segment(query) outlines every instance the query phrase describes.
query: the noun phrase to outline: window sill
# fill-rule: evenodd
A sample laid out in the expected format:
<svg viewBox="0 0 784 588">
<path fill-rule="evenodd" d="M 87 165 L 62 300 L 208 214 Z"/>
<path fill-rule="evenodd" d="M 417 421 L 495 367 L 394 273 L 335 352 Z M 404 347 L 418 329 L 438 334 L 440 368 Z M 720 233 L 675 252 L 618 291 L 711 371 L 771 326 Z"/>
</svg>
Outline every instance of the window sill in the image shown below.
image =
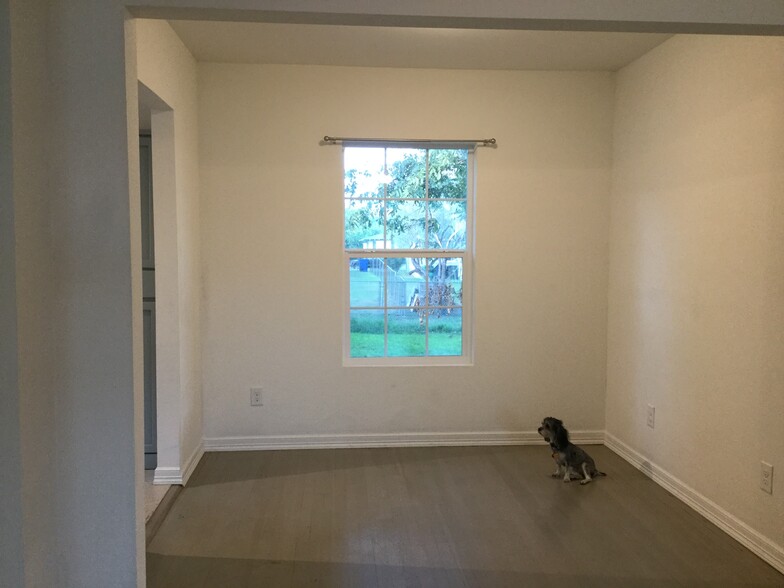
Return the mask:
<svg viewBox="0 0 784 588">
<path fill-rule="evenodd" d="M 462 356 L 444 356 L 442 357 L 407 357 L 363 358 L 344 358 L 343 363 L 343 367 L 372 367 L 376 368 L 381 367 L 473 367 L 474 363 L 472 357 Z"/>
</svg>

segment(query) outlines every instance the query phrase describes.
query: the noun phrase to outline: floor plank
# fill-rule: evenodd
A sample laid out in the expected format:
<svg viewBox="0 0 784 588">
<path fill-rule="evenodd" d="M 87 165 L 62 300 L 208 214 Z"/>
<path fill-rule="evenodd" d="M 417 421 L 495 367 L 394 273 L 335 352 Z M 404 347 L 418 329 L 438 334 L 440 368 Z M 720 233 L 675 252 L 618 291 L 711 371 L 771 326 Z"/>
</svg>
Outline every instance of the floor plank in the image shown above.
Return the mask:
<svg viewBox="0 0 784 588">
<path fill-rule="evenodd" d="M 207 453 L 148 547 L 147 577 L 150 588 L 242 586 L 293 587 L 311 586 L 376 588 L 421 587 L 461 588 L 554 587 L 570 583 L 587 587 L 754 587 L 784 587 L 783 576 L 603 446 L 587 448 L 608 476 L 585 486 L 551 479 L 552 461 L 546 447 L 468 447 L 357 449 Z"/>
</svg>

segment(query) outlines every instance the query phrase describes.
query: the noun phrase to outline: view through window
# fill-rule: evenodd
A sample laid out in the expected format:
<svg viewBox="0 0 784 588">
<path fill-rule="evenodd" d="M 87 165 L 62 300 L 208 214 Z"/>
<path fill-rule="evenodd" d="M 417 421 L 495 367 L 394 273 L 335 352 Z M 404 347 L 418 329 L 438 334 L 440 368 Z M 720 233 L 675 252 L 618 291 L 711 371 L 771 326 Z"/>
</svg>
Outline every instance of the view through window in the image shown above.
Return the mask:
<svg viewBox="0 0 784 588">
<path fill-rule="evenodd" d="M 347 344 L 349 358 L 464 358 L 468 356 L 468 314 L 465 309 L 470 296 L 471 205 L 470 182 L 472 153 L 465 149 L 432 149 L 346 146 L 344 150 L 345 256 L 348 278 Z"/>
</svg>

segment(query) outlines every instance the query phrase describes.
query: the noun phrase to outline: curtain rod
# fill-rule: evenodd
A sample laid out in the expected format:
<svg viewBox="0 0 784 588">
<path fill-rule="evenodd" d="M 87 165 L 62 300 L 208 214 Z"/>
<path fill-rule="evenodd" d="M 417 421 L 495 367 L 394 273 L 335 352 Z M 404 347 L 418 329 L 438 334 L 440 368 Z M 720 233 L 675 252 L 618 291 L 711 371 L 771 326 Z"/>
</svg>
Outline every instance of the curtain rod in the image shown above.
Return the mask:
<svg viewBox="0 0 784 588">
<path fill-rule="evenodd" d="M 432 145 L 465 145 L 470 144 L 488 146 L 497 146 L 496 138 L 478 139 L 444 140 L 424 139 L 392 139 L 370 138 L 355 138 L 343 137 L 323 136 L 322 144 L 334 145 L 340 143 L 375 144 L 392 144 L 421 145 L 425 146 Z"/>
</svg>

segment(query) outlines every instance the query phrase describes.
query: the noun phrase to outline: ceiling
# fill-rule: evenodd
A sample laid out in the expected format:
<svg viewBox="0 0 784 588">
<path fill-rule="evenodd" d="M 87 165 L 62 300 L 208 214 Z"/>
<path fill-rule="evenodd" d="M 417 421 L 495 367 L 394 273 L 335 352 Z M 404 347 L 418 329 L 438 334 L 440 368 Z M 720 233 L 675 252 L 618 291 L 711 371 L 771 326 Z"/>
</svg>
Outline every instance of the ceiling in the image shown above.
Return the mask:
<svg viewBox="0 0 784 588">
<path fill-rule="evenodd" d="M 669 38 L 667 34 L 466 29 L 417 28 L 234 22 L 170 21 L 171 25 L 198 61 L 232 63 L 320 65 L 416 68 L 518 70 L 618 70 Z"/>
</svg>

